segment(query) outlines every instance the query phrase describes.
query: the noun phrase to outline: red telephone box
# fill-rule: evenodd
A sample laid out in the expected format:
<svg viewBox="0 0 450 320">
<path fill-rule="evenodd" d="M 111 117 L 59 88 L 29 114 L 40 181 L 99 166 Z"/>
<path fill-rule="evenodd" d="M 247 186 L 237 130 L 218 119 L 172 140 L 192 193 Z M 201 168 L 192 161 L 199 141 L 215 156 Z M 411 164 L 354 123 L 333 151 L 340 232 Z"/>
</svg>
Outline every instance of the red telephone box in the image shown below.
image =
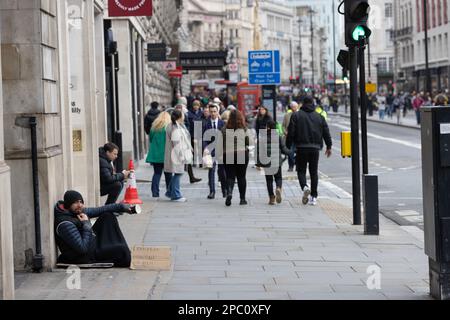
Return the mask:
<svg viewBox="0 0 450 320">
<path fill-rule="evenodd" d="M 246 82 L 237 84 L 238 107 L 239 111 L 243 113 L 245 117 L 252 117 L 256 116 L 257 112 L 257 108 L 260 104 L 261 97 L 262 95 L 261 90 L 261 86 L 257 85 L 250 85 Z"/>
</svg>

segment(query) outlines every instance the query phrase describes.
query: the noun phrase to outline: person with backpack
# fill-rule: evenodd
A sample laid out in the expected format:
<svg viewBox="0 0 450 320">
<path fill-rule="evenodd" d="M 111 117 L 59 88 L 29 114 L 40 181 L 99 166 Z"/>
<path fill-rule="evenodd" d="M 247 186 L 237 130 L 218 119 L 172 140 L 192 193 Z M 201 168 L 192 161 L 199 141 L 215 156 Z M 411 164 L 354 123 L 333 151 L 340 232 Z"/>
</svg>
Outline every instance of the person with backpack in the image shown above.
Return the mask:
<svg viewBox="0 0 450 320">
<path fill-rule="evenodd" d="M 153 123 L 159 115 L 161 111 L 159 109 L 159 103 L 155 101 L 151 103 L 151 107 L 149 111 L 147 113 L 144 119 L 144 130 L 147 135 L 150 133 L 152 126 Z"/>
</svg>

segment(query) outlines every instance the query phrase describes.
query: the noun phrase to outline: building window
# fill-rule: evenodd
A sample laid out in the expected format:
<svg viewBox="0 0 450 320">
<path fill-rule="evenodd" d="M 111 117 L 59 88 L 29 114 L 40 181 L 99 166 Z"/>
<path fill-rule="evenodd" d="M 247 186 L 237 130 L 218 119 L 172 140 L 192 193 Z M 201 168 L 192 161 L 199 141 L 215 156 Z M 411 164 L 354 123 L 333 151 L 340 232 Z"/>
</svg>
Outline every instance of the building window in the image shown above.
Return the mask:
<svg viewBox="0 0 450 320">
<path fill-rule="evenodd" d="M 383 57 L 380 57 L 378 60 L 378 71 L 381 73 L 386 73 L 387 71 L 387 58 Z"/>
<path fill-rule="evenodd" d="M 385 3 L 385 17 L 388 18 L 392 18 L 393 16 L 393 7 L 392 3 Z"/>
</svg>

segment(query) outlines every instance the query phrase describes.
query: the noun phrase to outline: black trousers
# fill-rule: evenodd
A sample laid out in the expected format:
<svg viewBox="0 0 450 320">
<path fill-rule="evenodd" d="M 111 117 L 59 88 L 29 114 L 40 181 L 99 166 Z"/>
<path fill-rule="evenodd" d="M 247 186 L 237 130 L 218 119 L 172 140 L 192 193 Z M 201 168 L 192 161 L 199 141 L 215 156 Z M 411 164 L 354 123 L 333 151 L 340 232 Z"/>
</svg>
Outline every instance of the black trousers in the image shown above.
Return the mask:
<svg viewBox="0 0 450 320">
<path fill-rule="evenodd" d="M 248 166 L 248 163 L 244 164 L 225 164 L 225 168 L 227 180 L 227 185 L 228 191 L 231 195 L 233 193 L 235 182 L 237 177 L 240 199 L 246 199 L 246 189 L 247 187 L 246 174 Z"/>
<path fill-rule="evenodd" d="M 114 267 L 129 267 L 131 263 L 131 254 L 129 248 L 120 228 L 116 216 L 112 213 L 104 213 L 98 218 L 93 227 L 93 230 L 96 235 L 96 241 L 95 262 L 114 263 Z"/>
<path fill-rule="evenodd" d="M 116 202 L 122 190 L 124 185 L 123 182 L 115 182 L 115 183 L 105 186 L 104 185 L 101 189 L 101 196 L 102 196 L 108 195 L 105 205 L 117 203 Z"/>
<path fill-rule="evenodd" d="M 320 154 L 319 150 L 309 149 L 297 149 L 297 169 L 298 177 L 302 190 L 307 186 L 306 173 L 308 166 L 311 180 L 311 196 L 317 198 L 318 196 L 318 184 L 319 180 L 318 171 L 318 166 Z"/>
<path fill-rule="evenodd" d="M 266 175 L 266 180 L 267 188 L 268 192 L 271 197 L 275 196 L 273 185 L 274 180 L 275 178 L 276 187 L 278 188 L 282 188 L 282 171 L 281 166 L 278 171 L 275 175 Z"/>
</svg>

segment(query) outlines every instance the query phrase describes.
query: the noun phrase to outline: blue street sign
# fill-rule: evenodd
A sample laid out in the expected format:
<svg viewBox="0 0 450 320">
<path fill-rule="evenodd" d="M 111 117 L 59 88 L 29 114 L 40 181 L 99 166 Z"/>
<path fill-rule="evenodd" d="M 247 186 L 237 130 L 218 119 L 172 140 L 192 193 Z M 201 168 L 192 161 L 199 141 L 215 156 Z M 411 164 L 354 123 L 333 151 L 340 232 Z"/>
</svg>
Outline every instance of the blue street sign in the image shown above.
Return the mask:
<svg viewBox="0 0 450 320">
<path fill-rule="evenodd" d="M 249 84 L 258 85 L 276 85 L 281 83 L 280 64 L 280 54 L 278 50 L 273 51 L 249 51 Z"/>
</svg>

